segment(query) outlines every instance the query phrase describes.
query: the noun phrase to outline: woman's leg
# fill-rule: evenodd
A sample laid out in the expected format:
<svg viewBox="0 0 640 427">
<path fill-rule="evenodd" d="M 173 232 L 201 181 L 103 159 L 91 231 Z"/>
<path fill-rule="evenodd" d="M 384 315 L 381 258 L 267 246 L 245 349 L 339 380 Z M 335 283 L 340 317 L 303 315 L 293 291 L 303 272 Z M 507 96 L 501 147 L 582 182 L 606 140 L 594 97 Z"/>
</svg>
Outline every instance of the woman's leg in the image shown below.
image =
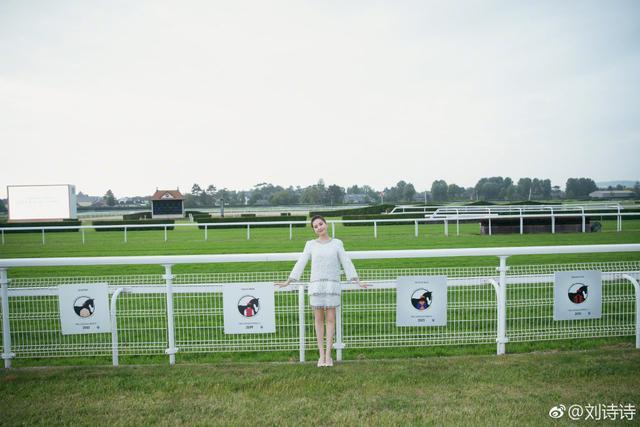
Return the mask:
<svg viewBox="0 0 640 427">
<path fill-rule="evenodd" d="M 324 324 L 325 314 L 324 309 L 314 309 L 315 327 L 320 358 L 318 362 L 319 366 L 324 364 L 326 359 L 325 360 L 324 343 Z"/>
<path fill-rule="evenodd" d="M 332 348 L 335 329 L 336 317 L 336 308 L 326 308 L 326 340 L 327 338 L 325 357 L 325 362 L 330 364 L 332 367 Z"/>
</svg>

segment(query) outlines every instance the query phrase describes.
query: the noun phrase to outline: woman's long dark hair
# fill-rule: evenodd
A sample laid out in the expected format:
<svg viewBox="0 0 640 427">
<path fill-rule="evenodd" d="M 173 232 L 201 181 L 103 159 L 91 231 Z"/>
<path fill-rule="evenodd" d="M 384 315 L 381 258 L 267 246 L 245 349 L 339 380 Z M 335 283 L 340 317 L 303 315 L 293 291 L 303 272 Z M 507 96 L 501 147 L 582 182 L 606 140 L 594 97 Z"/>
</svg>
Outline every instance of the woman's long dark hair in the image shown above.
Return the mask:
<svg viewBox="0 0 640 427">
<path fill-rule="evenodd" d="M 310 224 L 313 228 L 313 224 L 315 220 L 320 219 L 326 224 L 327 223 L 324 217 L 320 215 L 315 215 L 311 218 L 310 223 Z"/>
</svg>

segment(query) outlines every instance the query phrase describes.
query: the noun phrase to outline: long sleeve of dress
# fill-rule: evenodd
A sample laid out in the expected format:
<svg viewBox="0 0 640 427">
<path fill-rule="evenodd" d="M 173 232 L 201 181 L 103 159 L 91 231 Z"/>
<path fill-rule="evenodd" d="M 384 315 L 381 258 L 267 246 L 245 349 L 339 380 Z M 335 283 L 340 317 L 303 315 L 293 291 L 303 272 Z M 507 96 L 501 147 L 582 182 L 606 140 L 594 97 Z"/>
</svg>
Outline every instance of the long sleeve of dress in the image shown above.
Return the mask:
<svg viewBox="0 0 640 427">
<path fill-rule="evenodd" d="M 305 245 L 303 252 L 297 261 L 290 275 L 289 274 L 289 278 L 293 280 L 299 280 L 303 273 L 307 263 L 311 257 L 311 247 L 308 241 Z"/>
<path fill-rule="evenodd" d="M 337 243 L 338 251 L 338 255 L 346 276 L 348 280 L 358 279 L 358 275 L 354 266 L 351 260 L 347 254 L 344 248 L 342 241 L 338 240 Z"/>
</svg>

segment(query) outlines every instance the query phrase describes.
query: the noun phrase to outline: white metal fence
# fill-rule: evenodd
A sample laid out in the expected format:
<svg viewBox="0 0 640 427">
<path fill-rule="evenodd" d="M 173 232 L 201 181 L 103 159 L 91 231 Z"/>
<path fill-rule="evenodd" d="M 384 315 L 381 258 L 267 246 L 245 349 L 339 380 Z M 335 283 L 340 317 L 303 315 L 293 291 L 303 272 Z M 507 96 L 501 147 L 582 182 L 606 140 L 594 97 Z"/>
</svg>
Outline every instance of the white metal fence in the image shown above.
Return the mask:
<svg viewBox="0 0 640 427">
<path fill-rule="evenodd" d="M 554 212 L 531 214 L 521 210 L 518 214 L 508 215 L 477 210 L 470 213 L 458 212 L 452 208 L 439 214 L 433 214 L 423 218 L 399 218 L 379 219 L 345 220 L 332 219 L 326 220 L 331 226 L 332 236 L 336 237 L 335 224 L 371 224 L 374 238 L 378 238 L 378 226 L 391 223 L 398 224 L 414 225 L 414 236 L 419 237 L 419 224 L 444 224 L 443 234 L 449 236 L 449 225 L 456 224 L 456 234 L 460 235 L 460 222 L 488 220 L 488 234 L 492 235 L 492 220 L 509 219 L 519 219 L 519 233 L 523 234 L 526 220 L 544 218 L 549 219 L 551 225 L 550 230 L 553 235 L 556 231 L 556 219 L 581 217 L 582 225 L 581 232 L 587 232 L 586 220 L 591 217 L 610 218 L 616 220 L 616 232 L 622 231 L 622 225 L 624 217 L 638 217 L 638 213 L 628 212 L 590 213 L 583 210 L 579 213 Z M 274 221 L 254 222 L 249 221 L 233 223 L 185 223 L 100 225 L 0 227 L 0 244 L 5 245 L 11 233 L 32 231 L 40 232 L 42 245 L 46 244 L 46 232 L 65 231 L 78 231 L 80 235 L 80 241 L 85 245 L 86 237 L 86 230 L 122 230 L 124 243 L 128 242 L 128 237 L 132 230 L 147 229 L 162 229 L 164 242 L 169 241 L 169 232 L 177 227 L 203 227 L 203 240 L 208 241 L 210 231 L 227 227 L 228 228 L 246 227 L 246 239 L 250 241 L 252 227 L 279 225 L 288 228 L 289 241 L 293 239 L 293 226 L 306 225 L 308 221 Z"/>
<path fill-rule="evenodd" d="M 172 275 L 171 265 L 182 263 L 295 260 L 298 254 L 254 254 L 247 255 L 20 259 L 0 261 L 0 283 L 2 287 L 2 342 L 5 367 L 10 367 L 12 358 L 36 358 L 111 355 L 116 366 L 121 355 L 151 355 L 168 354 L 173 365 L 176 353 L 259 351 L 298 351 L 300 360 L 305 361 L 305 351 L 316 347 L 313 320 L 305 291 L 307 276 L 299 284 L 276 290 L 276 334 L 223 334 L 222 287 L 225 283 L 271 283 L 287 278 L 288 272 L 207 273 Z M 365 290 L 344 282 L 341 306 L 337 314 L 336 347 L 340 361 L 343 351 L 356 348 L 401 347 L 497 343 L 497 354 L 503 354 L 507 342 L 636 335 L 636 345 L 640 348 L 638 316 L 640 293 L 640 256 L 637 261 L 542 265 L 506 266 L 509 255 L 570 253 L 640 252 L 640 244 L 618 245 L 351 252 L 352 259 L 411 258 L 462 256 L 498 256 L 498 267 L 469 267 L 366 269 L 360 271 L 362 279 L 373 286 Z M 448 279 L 447 325 L 443 327 L 396 327 L 395 318 L 396 303 L 395 278 L 409 275 L 446 275 Z M 105 283 L 109 284 L 111 298 L 112 334 L 61 335 L 58 308 L 58 288 L 72 283 Z M 554 271 L 597 270 L 603 272 L 603 306 L 601 319 L 570 321 L 553 321 L 553 291 Z M 164 267 L 166 274 L 27 278 L 7 279 L 7 269 L 18 266 L 97 265 L 103 264 L 153 264 Z"/>
<path fill-rule="evenodd" d="M 625 209 L 625 206 L 617 202 L 593 202 L 589 203 L 544 204 L 524 205 L 489 205 L 485 206 L 477 205 L 451 205 L 429 206 L 401 205 L 393 207 L 391 214 L 402 213 L 414 213 L 418 212 L 439 214 L 454 213 L 505 213 L 548 210 L 552 212 L 573 212 L 596 211 L 608 210 L 620 212 Z"/>
</svg>

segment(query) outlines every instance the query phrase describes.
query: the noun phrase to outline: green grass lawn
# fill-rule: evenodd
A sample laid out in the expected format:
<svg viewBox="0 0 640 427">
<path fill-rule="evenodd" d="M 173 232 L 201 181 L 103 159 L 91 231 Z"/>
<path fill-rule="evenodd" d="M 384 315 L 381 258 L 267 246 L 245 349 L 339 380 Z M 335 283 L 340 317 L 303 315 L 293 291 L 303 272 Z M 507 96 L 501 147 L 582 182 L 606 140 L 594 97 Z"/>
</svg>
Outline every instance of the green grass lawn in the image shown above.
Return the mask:
<svg viewBox="0 0 640 427">
<path fill-rule="evenodd" d="M 543 425 L 553 422 L 548 414 L 552 407 L 561 405 L 640 404 L 640 353 L 626 344 L 593 350 L 548 352 L 499 356 L 456 356 L 393 360 L 370 360 L 348 361 L 331 368 L 317 368 L 311 363 L 235 363 L 164 365 L 125 366 L 116 369 L 109 367 L 69 367 L 23 368 L 0 372 L 0 425 L 8 425 L 203 425 L 453 425 Z M 559 423 L 571 424 L 566 415 Z"/>
<path fill-rule="evenodd" d="M 150 322 L 158 342 L 154 354 L 134 355 L 123 350 L 120 369 L 111 368 L 109 356 L 14 359 L 16 369 L 0 372 L 0 425 L 54 424 L 65 425 L 110 424 L 119 425 L 296 424 L 495 424 L 500 423 L 538 425 L 552 421 L 547 414 L 554 405 L 640 403 L 640 352 L 634 349 L 633 336 L 507 343 L 507 356 L 495 356 L 496 344 L 371 348 L 345 348 L 345 362 L 332 369 L 316 369 L 313 363 L 297 364 L 298 351 L 214 353 L 185 351 L 177 354 L 177 366 L 167 367 L 163 301 L 159 298 L 145 315 L 134 322 Z M 84 245 L 80 233 L 49 233 L 43 246 L 40 234 L 7 234 L 0 248 L 0 258 L 300 252 L 306 240 L 313 238 L 310 228 L 293 230 L 293 240 L 289 240 L 289 229 L 252 229 L 250 241 L 243 229 L 209 231 L 209 239 L 204 241 L 204 232 L 193 227 L 171 230 L 165 243 L 163 231 L 129 232 L 126 244 L 122 232 L 86 232 Z M 372 227 L 336 227 L 336 236 L 344 240 L 347 250 L 371 250 L 640 243 L 640 221 L 625 221 L 623 231 L 615 232 L 615 221 L 605 222 L 602 233 L 507 235 L 482 236 L 475 224 L 462 224 L 460 237 L 455 235 L 455 226 L 450 227 L 450 236 L 444 236 L 442 225 L 420 226 L 420 236 L 414 238 L 414 226 L 380 226 L 375 240 Z M 10 278 L 163 274 L 160 266 L 97 266 L 93 267 L 9 268 Z M 356 267 L 367 274 L 371 269 L 496 267 L 496 257 L 383 260 L 356 260 Z M 293 262 L 178 265 L 173 269 L 175 274 L 242 272 L 289 272 Z M 529 265 L 640 260 L 639 253 L 614 253 L 610 254 L 510 257 L 508 265 Z M 192 303 L 188 297 L 174 297 L 177 310 L 184 309 L 188 327 L 181 331 L 178 314 L 178 338 L 195 332 L 188 314 Z M 308 360 L 315 360 L 311 317 L 307 318 Z M 56 298 L 47 300 L 49 317 L 56 318 Z M 363 323 L 345 314 L 346 328 Z M 135 297 L 118 303 L 136 305 Z M 32 340 L 36 337 L 24 333 L 20 337 Z M 34 319 L 49 324 L 51 319 Z"/>
<path fill-rule="evenodd" d="M 307 239 L 313 237 L 310 229 L 294 229 L 294 238 L 289 240 L 289 229 L 253 229 L 251 241 L 246 239 L 246 231 L 239 229 L 216 230 L 209 233 L 209 240 L 205 242 L 203 231 L 192 228 L 176 228 L 165 243 L 162 231 L 130 232 L 126 244 L 122 232 L 87 232 L 86 243 L 82 244 L 79 233 L 50 233 L 44 246 L 38 234 L 10 234 L 0 250 L 7 257 L 142 255 L 213 253 L 299 252 Z M 622 232 L 615 232 L 615 222 L 605 223 L 604 232 L 582 234 L 480 235 L 477 224 L 463 224 L 460 236 L 444 236 L 442 225 L 421 226 L 419 237 L 414 237 L 414 226 L 380 226 L 375 240 L 370 227 L 336 227 L 336 235 L 342 238 L 349 250 L 466 247 L 627 243 L 640 243 L 640 221 L 627 221 Z M 144 358 L 148 354 L 162 354 L 166 346 L 166 312 L 163 296 L 124 296 L 119 299 L 118 308 L 120 327 L 132 332 L 121 337 L 122 357 Z M 219 307 L 221 303 L 212 297 L 177 295 L 175 299 L 178 342 L 184 351 L 178 355 L 180 360 L 190 354 L 211 351 L 216 342 L 221 344 L 215 351 L 225 351 L 222 345 L 228 341 L 223 333 Z M 471 275 L 492 275 L 498 262 L 496 257 L 465 257 L 459 258 L 381 260 L 357 260 L 356 265 L 365 280 L 383 276 L 389 280 L 403 274 L 401 269 L 421 268 L 422 274 Z M 163 268 L 159 266 L 91 266 L 87 267 L 32 268 L 10 268 L 9 273 L 16 286 L 50 286 L 49 277 L 102 276 L 99 280 L 111 283 L 138 283 L 134 277 L 132 282 L 118 282 L 117 277 L 136 274 L 155 274 L 155 283 L 162 283 Z M 59 338 L 57 323 L 57 297 L 44 298 L 36 305 L 28 298 L 12 300 L 14 312 L 26 313 L 34 310 L 35 319 L 22 325 L 14 340 L 14 347 L 24 343 L 30 346 L 60 341 L 61 349 L 76 342 L 73 336 Z M 369 299 L 387 304 L 368 313 L 361 310 L 353 310 L 345 293 L 345 331 L 357 339 L 347 343 L 351 348 L 371 345 L 356 341 L 362 335 L 377 336 L 384 332 L 396 341 L 394 294 L 389 292 L 370 293 Z M 495 332 L 495 295 L 490 285 L 485 285 L 486 302 L 476 307 L 478 295 L 475 290 L 461 300 L 472 312 L 461 311 L 454 312 L 461 323 L 451 322 L 450 327 L 434 329 L 433 341 L 425 341 L 423 345 L 436 346 L 444 341 L 452 342 L 445 336 L 452 330 L 484 331 L 484 337 L 478 337 L 476 343 L 493 342 Z M 276 272 L 282 281 L 291 269 L 293 262 L 243 263 L 175 266 L 176 282 L 189 283 L 188 273 L 233 273 L 226 280 L 276 280 L 267 272 Z M 509 266 L 620 261 L 639 261 L 640 253 L 550 256 L 528 256 L 510 257 Z M 284 312 L 279 315 L 278 324 L 285 328 L 281 335 L 295 338 L 297 334 L 297 301 L 282 305 Z M 536 304 L 529 308 L 514 306 L 510 315 L 535 319 L 543 312 L 546 318 L 552 306 Z M 96 354 L 110 354 L 110 337 L 98 334 L 84 338 L 103 350 Z M 311 314 L 307 313 L 307 348 L 313 349 L 313 325 Z M 540 341 L 530 349 L 551 349 L 559 345 L 554 341 Z M 543 298 L 542 294 L 530 296 L 510 294 L 509 301 Z M 388 357 L 403 357 L 407 353 L 398 350 L 399 342 L 389 349 Z M 289 358 L 268 351 L 265 360 L 277 361 Z M 449 345 L 440 350 L 441 354 L 451 354 L 453 346 Z M 532 271 L 553 272 L 555 267 L 537 268 Z M 253 279 L 242 279 L 242 272 L 251 272 Z M 16 365 L 27 363 L 32 359 L 16 359 Z M 35 363 L 46 365 L 56 359 L 45 359 Z M 356 325 L 375 325 L 375 331 Z M 208 275 L 208 283 L 216 282 L 216 276 Z M 62 363 L 79 363 L 80 358 L 75 358 Z M 534 330 L 520 321 L 517 326 Z M 618 298 L 612 294 L 607 297 L 616 302 Z M 515 346 L 513 342 L 507 346 L 509 352 Z M 418 340 L 425 334 L 415 332 Z M 617 306 L 606 313 L 618 312 Z M 203 349 L 194 348 L 200 341 Z M 139 345 L 152 350 L 139 350 Z M 43 354 L 53 350 L 43 348 Z M 470 320 L 478 321 L 473 327 Z M 265 345 L 272 345 L 267 338 Z"/>
</svg>

